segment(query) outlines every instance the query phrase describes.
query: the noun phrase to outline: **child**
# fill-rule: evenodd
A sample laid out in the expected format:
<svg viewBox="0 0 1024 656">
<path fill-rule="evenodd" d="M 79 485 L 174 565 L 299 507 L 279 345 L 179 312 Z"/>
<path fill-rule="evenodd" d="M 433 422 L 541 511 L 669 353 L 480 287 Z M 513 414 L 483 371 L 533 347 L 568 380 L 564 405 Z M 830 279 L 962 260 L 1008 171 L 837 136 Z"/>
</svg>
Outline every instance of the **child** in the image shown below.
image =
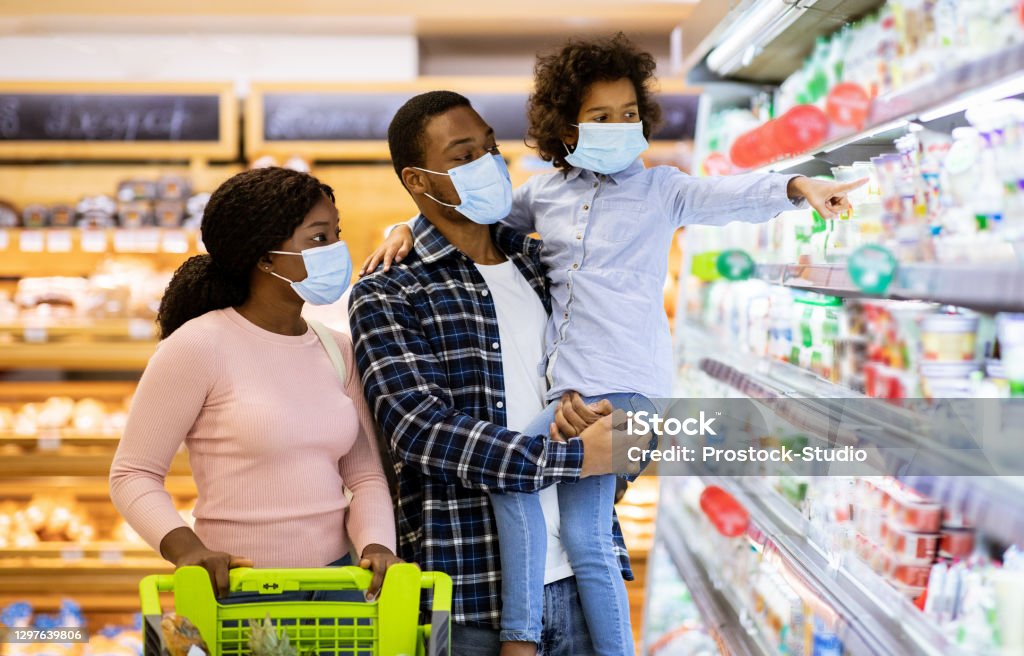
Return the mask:
<svg viewBox="0 0 1024 656">
<path fill-rule="evenodd" d="M 692 224 L 723 225 L 734 220 L 763 222 L 804 200 L 829 219 L 850 207 L 845 194 L 864 181 L 844 184 L 773 174 L 751 174 L 697 180 L 668 165 L 647 169 L 638 158 L 648 147 L 647 138 L 660 119 L 660 110 L 652 95 L 655 61 L 620 34 L 609 40 L 568 42 L 558 53 L 539 57 L 535 71 L 535 87 L 529 101 L 529 133 L 543 159 L 553 163 L 558 172 L 535 176 L 517 190 L 506 225 L 526 233 L 539 232 L 544 241 L 542 259 L 549 276 L 552 307 L 545 338 L 549 407 L 523 433 L 547 435 L 560 395 L 577 390 L 588 404 L 607 398 L 614 407 L 626 410 L 654 410 L 651 399 L 670 397 L 672 387 L 671 335 L 662 303 L 670 242 L 677 227 Z M 612 523 L 615 477 L 609 474 L 558 486 L 561 537 L 574 573 L 595 652 L 601 654 L 634 654 L 627 595 L 612 544 Z M 492 494 L 502 565 L 502 655 L 532 654 L 540 637 L 541 605 L 546 544 L 544 520 L 537 494 Z M 363 273 L 401 259 L 412 247 L 411 231 L 400 226 L 364 265 Z"/>
</svg>

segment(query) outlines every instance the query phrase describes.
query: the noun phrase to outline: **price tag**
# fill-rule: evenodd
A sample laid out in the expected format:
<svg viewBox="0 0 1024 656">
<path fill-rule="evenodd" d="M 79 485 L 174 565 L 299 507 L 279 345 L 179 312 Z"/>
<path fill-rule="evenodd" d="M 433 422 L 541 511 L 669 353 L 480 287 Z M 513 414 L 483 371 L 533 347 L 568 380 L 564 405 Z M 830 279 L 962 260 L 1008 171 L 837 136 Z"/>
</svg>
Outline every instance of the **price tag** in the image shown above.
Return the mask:
<svg viewBox="0 0 1024 656">
<path fill-rule="evenodd" d="M 108 251 L 108 244 L 107 231 L 103 229 L 93 229 L 85 228 L 81 230 L 81 248 L 83 252 L 94 253 L 102 253 Z"/>
<path fill-rule="evenodd" d="M 0 230 L 0 250 L 7 250 L 9 243 L 9 234 L 7 230 Z"/>
<path fill-rule="evenodd" d="M 721 276 L 726 279 L 732 281 L 748 280 L 753 274 L 755 268 L 755 264 L 751 256 L 743 250 L 735 249 L 731 249 L 722 252 L 718 257 L 716 263 L 716 269 Z"/>
<path fill-rule="evenodd" d="M 45 236 L 43 230 L 23 230 L 20 234 L 20 249 L 24 252 L 43 252 L 45 244 Z"/>
<path fill-rule="evenodd" d="M 23 333 L 23 338 L 25 342 L 34 343 L 43 343 L 48 341 L 48 332 L 46 326 L 38 325 L 33 326 L 25 326 Z"/>
<path fill-rule="evenodd" d="M 151 340 L 155 335 L 155 325 L 152 321 L 144 319 L 131 319 L 128 324 L 129 338 L 135 340 Z"/>
<path fill-rule="evenodd" d="M 123 551 L 119 549 L 112 548 L 108 549 L 100 550 L 99 556 L 100 560 L 107 563 L 119 563 L 123 561 L 124 557 Z"/>
<path fill-rule="evenodd" d="M 72 250 L 73 243 L 71 230 L 67 229 L 46 230 L 46 239 L 47 243 L 46 250 L 53 253 L 66 253 Z"/>
<path fill-rule="evenodd" d="M 60 448 L 61 442 L 61 434 L 59 429 L 53 428 L 49 428 L 40 430 L 37 443 L 37 448 L 41 451 L 54 451 Z"/>
<path fill-rule="evenodd" d="M 178 254 L 187 253 L 189 249 L 189 241 L 187 232 L 183 230 L 173 229 L 168 229 L 164 231 L 162 241 L 162 250 L 167 253 L 174 253 Z"/>
<path fill-rule="evenodd" d="M 74 562 L 83 560 L 85 556 L 84 551 L 81 547 L 73 546 L 63 549 L 61 552 L 61 559 L 67 562 Z"/>
<path fill-rule="evenodd" d="M 137 253 L 157 253 L 160 249 L 160 230 L 151 228 L 140 228 L 138 229 L 124 229 L 116 231 L 114 235 L 114 248 L 116 252 Z"/>
<path fill-rule="evenodd" d="M 897 260 L 889 250 L 876 244 L 869 244 L 859 248 L 850 256 L 847 265 L 851 279 L 860 291 L 870 294 L 879 295 L 884 294 L 892 283 L 898 264 Z"/>
</svg>

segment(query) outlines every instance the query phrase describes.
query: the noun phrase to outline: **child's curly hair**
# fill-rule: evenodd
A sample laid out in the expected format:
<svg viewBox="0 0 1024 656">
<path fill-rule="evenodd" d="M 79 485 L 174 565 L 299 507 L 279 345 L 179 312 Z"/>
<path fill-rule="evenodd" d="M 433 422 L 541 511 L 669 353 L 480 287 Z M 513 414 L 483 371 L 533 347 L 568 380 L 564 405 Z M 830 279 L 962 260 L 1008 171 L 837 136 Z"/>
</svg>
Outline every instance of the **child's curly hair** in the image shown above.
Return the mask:
<svg viewBox="0 0 1024 656">
<path fill-rule="evenodd" d="M 598 81 L 613 81 L 629 77 L 636 90 L 638 107 L 645 137 L 649 139 L 653 129 L 659 125 L 661 118 L 661 109 L 653 97 L 653 86 L 656 63 L 652 54 L 638 50 L 621 32 L 609 39 L 587 40 L 570 40 L 559 50 L 550 54 L 538 56 L 534 74 L 534 89 L 528 101 L 529 135 L 543 160 L 552 162 L 557 168 L 567 171 L 573 167 L 564 159 L 567 154 L 563 142 L 563 136 L 577 120 L 583 97 L 590 85 Z"/>
</svg>

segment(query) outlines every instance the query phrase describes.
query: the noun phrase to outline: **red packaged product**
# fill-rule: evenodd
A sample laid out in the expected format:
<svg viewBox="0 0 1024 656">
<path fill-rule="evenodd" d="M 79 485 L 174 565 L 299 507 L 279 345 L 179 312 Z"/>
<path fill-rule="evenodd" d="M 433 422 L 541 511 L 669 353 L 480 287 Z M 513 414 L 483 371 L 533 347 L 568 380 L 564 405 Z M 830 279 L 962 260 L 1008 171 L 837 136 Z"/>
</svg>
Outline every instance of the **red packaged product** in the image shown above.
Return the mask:
<svg viewBox="0 0 1024 656">
<path fill-rule="evenodd" d="M 950 528 L 943 528 L 940 538 L 939 545 L 939 556 L 946 558 L 961 559 L 966 558 L 972 553 L 974 546 L 974 532 L 972 529 Z"/>
<path fill-rule="evenodd" d="M 936 534 L 925 534 L 906 531 L 890 525 L 887 536 L 886 545 L 896 558 L 901 561 L 920 563 L 931 563 L 935 559 L 940 536 Z"/>
<path fill-rule="evenodd" d="M 920 533 L 936 533 L 940 530 L 942 523 L 943 509 L 941 505 L 924 499 L 901 495 L 892 497 L 890 515 L 894 523 L 907 530 Z"/>
<path fill-rule="evenodd" d="M 891 578 L 895 581 L 912 588 L 926 587 L 931 569 L 931 565 L 922 565 L 907 563 L 901 563 L 897 562 L 892 565 Z"/>
</svg>

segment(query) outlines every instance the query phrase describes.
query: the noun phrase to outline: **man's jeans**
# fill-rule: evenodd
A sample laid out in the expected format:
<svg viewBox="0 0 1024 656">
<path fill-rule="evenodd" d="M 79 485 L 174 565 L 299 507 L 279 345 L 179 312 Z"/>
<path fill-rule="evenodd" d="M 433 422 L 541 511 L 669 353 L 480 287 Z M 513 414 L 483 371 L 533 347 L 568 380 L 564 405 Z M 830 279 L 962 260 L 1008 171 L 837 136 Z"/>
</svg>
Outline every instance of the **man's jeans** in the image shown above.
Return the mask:
<svg viewBox="0 0 1024 656">
<path fill-rule="evenodd" d="M 544 586 L 543 626 L 539 656 L 574 656 L 594 653 L 584 617 L 574 577 L 570 577 Z M 452 623 L 452 656 L 498 656 L 501 646 L 499 630 L 465 626 Z"/>
</svg>

